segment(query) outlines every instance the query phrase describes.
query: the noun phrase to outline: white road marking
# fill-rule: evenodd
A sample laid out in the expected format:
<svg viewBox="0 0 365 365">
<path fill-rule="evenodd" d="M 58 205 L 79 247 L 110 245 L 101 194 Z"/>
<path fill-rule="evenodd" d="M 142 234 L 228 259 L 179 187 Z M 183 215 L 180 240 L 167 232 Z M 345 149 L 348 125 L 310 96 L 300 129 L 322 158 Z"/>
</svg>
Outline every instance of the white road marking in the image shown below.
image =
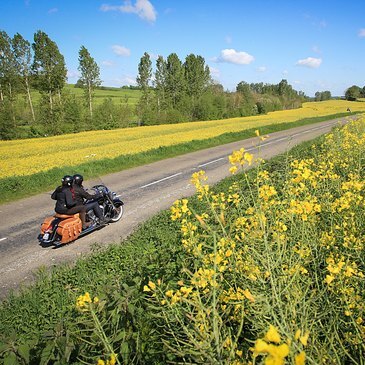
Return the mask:
<svg viewBox="0 0 365 365">
<path fill-rule="evenodd" d="M 173 178 L 182 174 L 182 172 L 180 172 L 175 174 L 174 174 L 156 181 L 150 183 L 142 186 L 140 187 L 141 189 L 152 185 L 157 184 L 163 181 Z"/>
<path fill-rule="evenodd" d="M 2 241 L 7 239 L 7 237 L 3 237 L 5 238 L 0 238 L 0 241 Z"/>
<path fill-rule="evenodd" d="M 203 167 L 205 166 L 219 161 L 224 159 L 226 158 L 221 157 L 223 158 L 219 158 L 215 160 L 199 165 L 197 166 L 199 167 Z"/>
</svg>

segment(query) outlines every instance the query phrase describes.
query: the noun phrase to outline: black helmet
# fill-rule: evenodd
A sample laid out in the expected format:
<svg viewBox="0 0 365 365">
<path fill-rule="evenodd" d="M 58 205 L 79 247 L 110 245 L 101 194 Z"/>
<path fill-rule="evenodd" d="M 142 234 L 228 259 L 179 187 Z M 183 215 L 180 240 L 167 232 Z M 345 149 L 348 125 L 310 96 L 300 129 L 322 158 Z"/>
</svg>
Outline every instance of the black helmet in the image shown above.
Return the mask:
<svg viewBox="0 0 365 365">
<path fill-rule="evenodd" d="M 73 182 L 77 185 L 81 186 L 83 182 L 83 176 L 79 174 L 75 174 L 73 177 Z"/>
<path fill-rule="evenodd" d="M 73 177 L 69 175 L 65 175 L 61 180 L 62 184 L 62 186 L 69 186 L 69 187 L 71 186 L 73 181 Z"/>
</svg>

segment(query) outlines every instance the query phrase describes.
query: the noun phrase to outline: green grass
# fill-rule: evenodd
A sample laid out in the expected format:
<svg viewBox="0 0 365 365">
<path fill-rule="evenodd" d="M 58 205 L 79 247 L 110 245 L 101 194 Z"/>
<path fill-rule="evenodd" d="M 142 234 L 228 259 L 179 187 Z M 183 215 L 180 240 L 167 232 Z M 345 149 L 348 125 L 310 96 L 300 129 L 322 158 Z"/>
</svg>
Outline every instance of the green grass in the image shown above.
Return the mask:
<svg viewBox="0 0 365 365">
<path fill-rule="evenodd" d="M 141 90 L 134 90 L 118 88 L 107 88 L 105 89 L 99 89 L 95 90 L 94 97 L 93 101 L 95 106 L 101 104 L 105 98 L 111 98 L 115 104 L 122 102 L 123 104 L 127 99 L 128 105 L 133 106 L 137 104 L 141 94 Z M 64 88 L 65 92 L 83 99 L 84 93 L 83 89 L 79 88 L 75 88 L 73 84 L 67 84 Z M 40 92 L 33 90 L 31 93 L 33 102 L 36 104 L 40 101 Z"/>
<path fill-rule="evenodd" d="M 249 129 L 244 131 L 236 133 L 228 133 L 212 138 L 204 140 L 193 140 L 190 142 L 166 147 L 162 147 L 134 155 L 120 156 L 113 159 L 108 159 L 86 163 L 76 166 L 66 166 L 28 176 L 23 176 L 0 179 L 0 204 L 6 203 L 53 189 L 62 175 L 69 174 L 79 173 L 84 175 L 85 179 L 88 179 L 138 166 L 187 153 L 204 149 L 236 141 L 243 140 L 255 136 L 254 129 Z M 347 113 L 341 113 L 321 117 L 309 118 L 296 121 L 264 126 L 259 130 L 262 135 L 296 127 L 320 122 L 350 115 Z"/>
</svg>

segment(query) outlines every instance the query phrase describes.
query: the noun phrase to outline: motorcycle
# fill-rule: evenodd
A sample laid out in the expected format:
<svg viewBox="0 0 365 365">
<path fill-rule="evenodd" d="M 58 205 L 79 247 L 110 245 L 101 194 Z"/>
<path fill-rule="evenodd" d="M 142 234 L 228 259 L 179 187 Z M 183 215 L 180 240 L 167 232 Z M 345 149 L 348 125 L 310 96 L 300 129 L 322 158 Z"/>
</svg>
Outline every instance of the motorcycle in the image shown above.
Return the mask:
<svg viewBox="0 0 365 365">
<path fill-rule="evenodd" d="M 38 237 L 39 242 L 43 246 L 53 245 L 57 247 L 75 240 L 94 231 L 102 228 L 105 224 L 101 224 L 92 209 L 86 212 L 86 221 L 92 223 L 89 227 L 83 230 L 81 220 L 78 214 L 71 215 L 59 214 L 57 213 L 50 217 L 45 218 L 41 226 L 41 231 Z M 111 191 L 104 185 L 99 184 L 92 187 L 93 190 L 97 193 L 101 193 L 100 198 L 85 202 L 87 203 L 97 201 L 104 217 L 106 224 L 118 222 L 122 217 L 124 203 L 116 193 Z"/>
</svg>

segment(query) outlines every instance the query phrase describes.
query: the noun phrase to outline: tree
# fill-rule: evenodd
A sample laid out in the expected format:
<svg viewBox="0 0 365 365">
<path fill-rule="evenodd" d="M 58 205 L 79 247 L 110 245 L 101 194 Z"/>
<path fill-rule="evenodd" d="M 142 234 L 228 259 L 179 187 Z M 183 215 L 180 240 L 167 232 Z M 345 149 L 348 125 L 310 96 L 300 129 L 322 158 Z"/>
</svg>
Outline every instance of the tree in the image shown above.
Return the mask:
<svg viewBox="0 0 365 365">
<path fill-rule="evenodd" d="M 41 31 L 34 34 L 34 42 L 32 45 L 34 52 L 34 58 L 32 68 L 36 77 L 36 86 L 40 92 L 47 94 L 51 112 L 53 111 L 54 97 L 57 93 L 60 101 L 61 97 L 61 91 L 65 85 L 67 72 L 63 55 L 60 52 L 56 43 L 49 38 L 47 34 Z"/>
<path fill-rule="evenodd" d="M 78 69 L 81 73 L 80 80 L 85 93 L 85 98 L 87 102 L 89 110 L 90 115 L 91 119 L 93 114 L 92 104 L 93 94 L 96 87 L 101 85 L 100 74 L 100 70 L 97 64 L 90 54 L 88 50 L 82 45 L 79 52 L 79 65 Z"/>
<path fill-rule="evenodd" d="M 11 39 L 5 31 L 0 31 L 0 91 L 0 101 L 4 100 L 4 96 L 8 96 L 11 101 L 14 97 L 15 85 L 17 81 L 17 71 L 14 53 L 12 47 L 12 43 Z"/>
<path fill-rule="evenodd" d="M 159 114 L 162 108 L 163 110 L 166 106 L 166 87 L 167 69 L 167 65 L 163 57 L 162 56 L 158 56 L 156 63 L 156 67 L 154 83 L 155 89 L 156 90 L 157 108 Z"/>
<path fill-rule="evenodd" d="M 16 95 L 16 86 L 18 82 L 18 77 L 14 53 L 12 47 L 12 43 L 11 39 L 5 31 L 0 31 L 0 99 L 3 105 L 2 112 L 2 123 L 1 129 L 3 130 L 2 135 L 10 136 L 6 133 L 6 129 L 13 128 L 14 132 L 16 128 L 15 105 L 14 103 Z M 12 120 L 12 125 L 8 122 Z M 7 97 L 6 103 L 5 101 L 5 97 Z"/>
<path fill-rule="evenodd" d="M 185 89 L 184 70 L 181 62 L 176 53 L 172 53 L 167 57 L 166 72 L 166 90 L 170 101 L 173 108 L 176 108 L 178 104 L 181 100 L 183 95 L 184 95 Z"/>
<path fill-rule="evenodd" d="M 26 40 L 17 32 L 12 39 L 12 45 L 16 64 L 17 72 L 20 76 L 23 84 L 25 88 L 30 109 L 31 109 L 32 119 L 35 123 L 35 115 L 31 96 L 30 89 L 30 82 L 29 82 L 31 71 L 31 48 L 30 43 Z"/>
<path fill-rule="evenodd" d="M 331 92 L 329 91 L 325 91 L 321 92 L 317 91 L 315 94 L 315 101 L 321 101 L 330 100 L 332 96 L 331 97 Z"/>
<path fill-rule="evenodd" d="M 243 96 L 243 100 L 241 102 L 239 106 L 241 113 L 242 116 L 246 116 L 254 114 L 256 112 L 255 105 L 256 105 L 253 92 L 252 93 L 251 86 L 246 82 L 242 81 L 236 86 L 236 91 Z"/>
<path fill-rule="evenodd" d="M 150 98 L 150 85 L 152 74 L 152 63 L 149 55 L 146 51 L 141 58 L 138 67 L 137 85 L 141 88 L 142 92 L 141 98 L 139 102 L 138 106 L 142 120 L 145 121 L 146 114 L 149 110 Z"/>
<path fill-rule="evenodd" d="M 346 90 L 345 95 L 346 100 L 354 101 L 361 96 L 361 89 L 359 86 L 353 85 Z"/>
<path fill-rule="evenodd" d="M 194 54 L 191 54 L 186 57 L 184 65 L 184 76 L 186 83 L 186 90 L 187 94 L 193 98 L 199 98 L 207 88 L 209 84 L 210 80 L 210 73 L 209 66 L 205 65 L 205 61 L 203 57 L 199 56 L 195 56 Z"/>
<path fill-rule="evenodd" d="M 152 74 L 152 63 L 149 55 L 146 51 L 142 57 L 141 56 L 140 62 L 138 66 L 138 75 L 136 81 L 137 81 L 137 85 L 141 88 L 142 92 L 142 102 L 146 104 L 147 106 L 149 103 L 149 91 Z"/>
</svg>

